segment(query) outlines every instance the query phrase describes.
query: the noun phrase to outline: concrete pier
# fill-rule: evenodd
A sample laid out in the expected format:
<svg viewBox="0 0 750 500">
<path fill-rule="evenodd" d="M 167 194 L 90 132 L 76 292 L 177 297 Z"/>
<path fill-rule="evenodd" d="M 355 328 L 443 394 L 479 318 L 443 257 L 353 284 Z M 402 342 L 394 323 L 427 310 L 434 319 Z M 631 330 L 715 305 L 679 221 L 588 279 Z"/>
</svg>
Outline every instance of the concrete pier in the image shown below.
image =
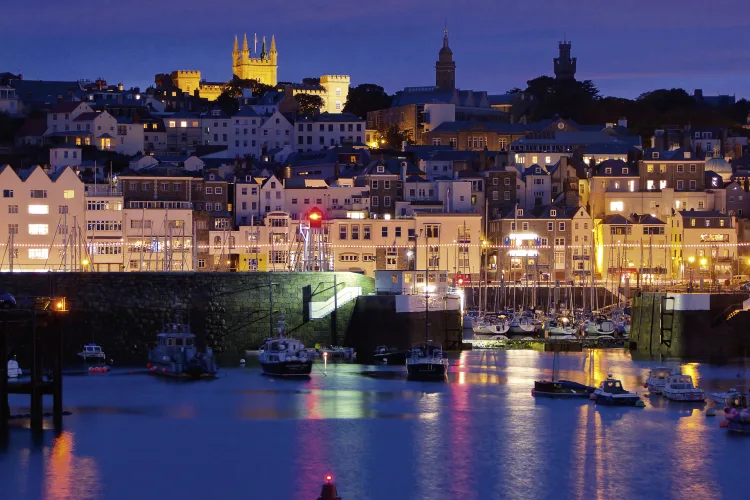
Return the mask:
<svg viewBox="0 0 750 500">
<path fill-rule="evenodd" d="M 637 294 L 633 299 L 631 332 L 629 340 L 630 348 L 637 355 L 648 357 L 671 357 L 720 360 L 750 355 L 750 310 L 745 309 L 744 303 L 749 298 L 747 293 L 710 294 L 706 293 L 662 293 L 649 292 Z"/>
</svg>

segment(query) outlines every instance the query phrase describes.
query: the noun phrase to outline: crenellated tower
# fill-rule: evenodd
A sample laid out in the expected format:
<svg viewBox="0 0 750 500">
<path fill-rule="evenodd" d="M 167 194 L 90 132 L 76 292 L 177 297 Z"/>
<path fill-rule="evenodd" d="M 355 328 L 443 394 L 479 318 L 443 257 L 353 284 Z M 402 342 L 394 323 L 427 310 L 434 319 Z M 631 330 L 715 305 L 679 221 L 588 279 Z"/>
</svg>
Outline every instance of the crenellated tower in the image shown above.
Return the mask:
<svg viewBox="0 0 750 500">
<path fill-rule="evenodd" d="M 439 52 L 439 57 L 435 67 L 436 73 L 436 86 L 441 89 L 455 89 L 455 79 L 456 65 L 453 59 L 453 53 L 449 46 L 447 29 L 444 30 L 443 45 Z"/>
<path fill-rule="evenodd" d="M 277 86 L 277 52 L 275 38 L 272 34 L 270 51 L 267 50 L 266 41 L 266 37 L 262 37 L 262 45 L 260 54 L 257 53 L 257 35 L 254 39 L 254 48 L 252 53 L 249 48 L 246 34 L 245 34 L 241 53 L 237 53 L 237 42 L 235 39 L 235 50 L 233 53 L 233 74 L 239 78 L 256 80 L 261 83 L 272 86 Z"/>
<path fill-rule="evenodd" d="M 574 80 L 576 71 L 577 62 L 577 58 L 571 56 L 571 51 L 572 45 L 570 41 L 565 40 L 558 43 L 559 49 L 559 57 L 554 59 L 554 72 L 557 80 Z"/>
</svg>

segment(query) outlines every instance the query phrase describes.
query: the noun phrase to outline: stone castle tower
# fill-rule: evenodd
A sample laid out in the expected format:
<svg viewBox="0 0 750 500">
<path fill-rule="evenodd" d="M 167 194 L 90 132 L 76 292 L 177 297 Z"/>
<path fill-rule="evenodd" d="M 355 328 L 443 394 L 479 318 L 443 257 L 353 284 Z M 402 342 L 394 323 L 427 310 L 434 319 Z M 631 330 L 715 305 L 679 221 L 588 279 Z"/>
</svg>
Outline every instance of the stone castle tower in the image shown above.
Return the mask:
<svg viewBox="0 0 750 500">
<path fill-rule="evenodd" d="M 275 38 L 272 34 L 270 49 L 267 51 L 265 35 L 262 39 L 262 45 L 260 53 L 257 52 L 258 39 L 256 34 L 254 38 L 254 47 L 251 53 L 248 44 L 247 35 L 245 34 L 241 51 L 239 50 L 238 39 L 235 35 L 233 54 L 232 52 L 233 67 L 233 75 L 241 79 L 251 79 L 267 85 L 273 86 L 277 86 L 277 52 Z"/>
<path fill-rule="evenodd" d="M 439 52 L 439 58 L 435 65 L 436 75 L 436 86 L 441 89 L 455 89 L 455 75 L 456 65 L 452 58 L 453 54 L 448 43 L 448 32 L 446 28 L 444 34 L 443 45 Z"/>
<path fill-rule="evenodd" d="M 572 45 L 570 41 L 559 42 L 559 57 L 554 59 L 554 72 L 557 80 L 570 80 L 575 78 L 577 58 L 571 58 L 571 47 Z"/>
</svg>

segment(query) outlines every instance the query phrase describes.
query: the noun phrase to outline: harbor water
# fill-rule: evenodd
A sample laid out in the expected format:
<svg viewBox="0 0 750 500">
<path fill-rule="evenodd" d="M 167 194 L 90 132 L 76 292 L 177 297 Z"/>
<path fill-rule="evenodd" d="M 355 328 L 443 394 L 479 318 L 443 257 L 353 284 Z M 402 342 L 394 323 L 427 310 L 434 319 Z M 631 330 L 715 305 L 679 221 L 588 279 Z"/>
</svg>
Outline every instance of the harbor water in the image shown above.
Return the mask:
<svg viewBox="0 0 750 500">
<path fill-rule="evenodd" d="M 50 429 L 35 438 L 24 420 L 13 420 L 8 440 L 0 443 L 0 499 L 35 500 L 167 498 L 202 499 L 246 498 L 316 500 L 325 475 L 332 474 L 342 500 L 413 499 L 527 499 L 726 498 L 746 494 L 750 438 L 731 435 L 703 411 L 711 405 L 675 403 L 646 395 L 643 387 L 650 367 L 658 363 L 633 361 L 626 351 L 597 349 L 558 355 L 556 376 L 593 385 L 611 373 L 622 380 L 626 389 L 644 394 L 645 409 L 599 407 L 588 401 L 536 399 L 530 395 L 534 380 L 552 376 L 553 354 L 527 350 L 466 352 L 452 361 L 448 383 L 406 382 L 404 367 L 328 364 L 325 376 L 322 363 L 317 363 L 310 380 L 280 380 L 262 376 L 257 366 L 223 369 L 218 380 L 184 383 L 146 376 L 144 369 L 118 368 L 107 374 L 68 375 L 65 380 L 65 409 L 71 412 L 59 436 Z M 750 374 L 743 362 L 722 366 L 675 362 L 662 364 L 689 374 L 708 394 L 744 384 Z M 28 412 L 28 398 L 12 396 L 11 413 Z"/>
</svg>

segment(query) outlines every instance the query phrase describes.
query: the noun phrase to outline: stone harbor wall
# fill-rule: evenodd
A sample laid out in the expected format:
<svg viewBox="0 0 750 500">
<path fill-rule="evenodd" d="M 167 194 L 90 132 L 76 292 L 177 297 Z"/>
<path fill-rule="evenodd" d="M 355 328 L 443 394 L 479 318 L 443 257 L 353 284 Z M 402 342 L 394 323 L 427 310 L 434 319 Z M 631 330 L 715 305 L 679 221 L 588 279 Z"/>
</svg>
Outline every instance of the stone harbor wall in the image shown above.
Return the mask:
<svg viewBox="0 0 750 500">
<path fill-rule="evenodd" d="M 636 295 L 633 300 L 631 333 L 629 339 L 630 347 L 634 357 L 650 358 L 671 357 L 720 361 L 750 355 L 750 311 L 742 311 L 742 302 L 748 298 L 748 294 L 688 294 L 642 293 Z"/>
<path fill-rule="evenodd" d="M 331 315 L 318 319 L 310 319 L 309 301 L 321 302 L 333 297 L 334 273 L 340 291 L 344 286 L 361 287 L 363 294 L 373 293 L 374 280 L 354 272 L 322 273 L 76 273 L 0 274 L 0 288 L 18 297 L 40 296 L 65 297 L 69 311 L 63 321 L 66 332 L 66 351 L 72 361 L 85 343 L 96 341 L 116 363 L 142 363 L 146 360 L 148 345 L 168 322 L 190 323 L 200 345 L 209 345 L 220 355 L 239 358 L 244 350 L 257 348 L 282 316 L 288 332 L 308 345 L 334 343 Z M 336 317 L 336 343 L 342 343 L 356 302 L 352 301 L 339 308 Z M 271 313 L 269 282 L 273 289 L 273 317 Z"/>
</svg>

